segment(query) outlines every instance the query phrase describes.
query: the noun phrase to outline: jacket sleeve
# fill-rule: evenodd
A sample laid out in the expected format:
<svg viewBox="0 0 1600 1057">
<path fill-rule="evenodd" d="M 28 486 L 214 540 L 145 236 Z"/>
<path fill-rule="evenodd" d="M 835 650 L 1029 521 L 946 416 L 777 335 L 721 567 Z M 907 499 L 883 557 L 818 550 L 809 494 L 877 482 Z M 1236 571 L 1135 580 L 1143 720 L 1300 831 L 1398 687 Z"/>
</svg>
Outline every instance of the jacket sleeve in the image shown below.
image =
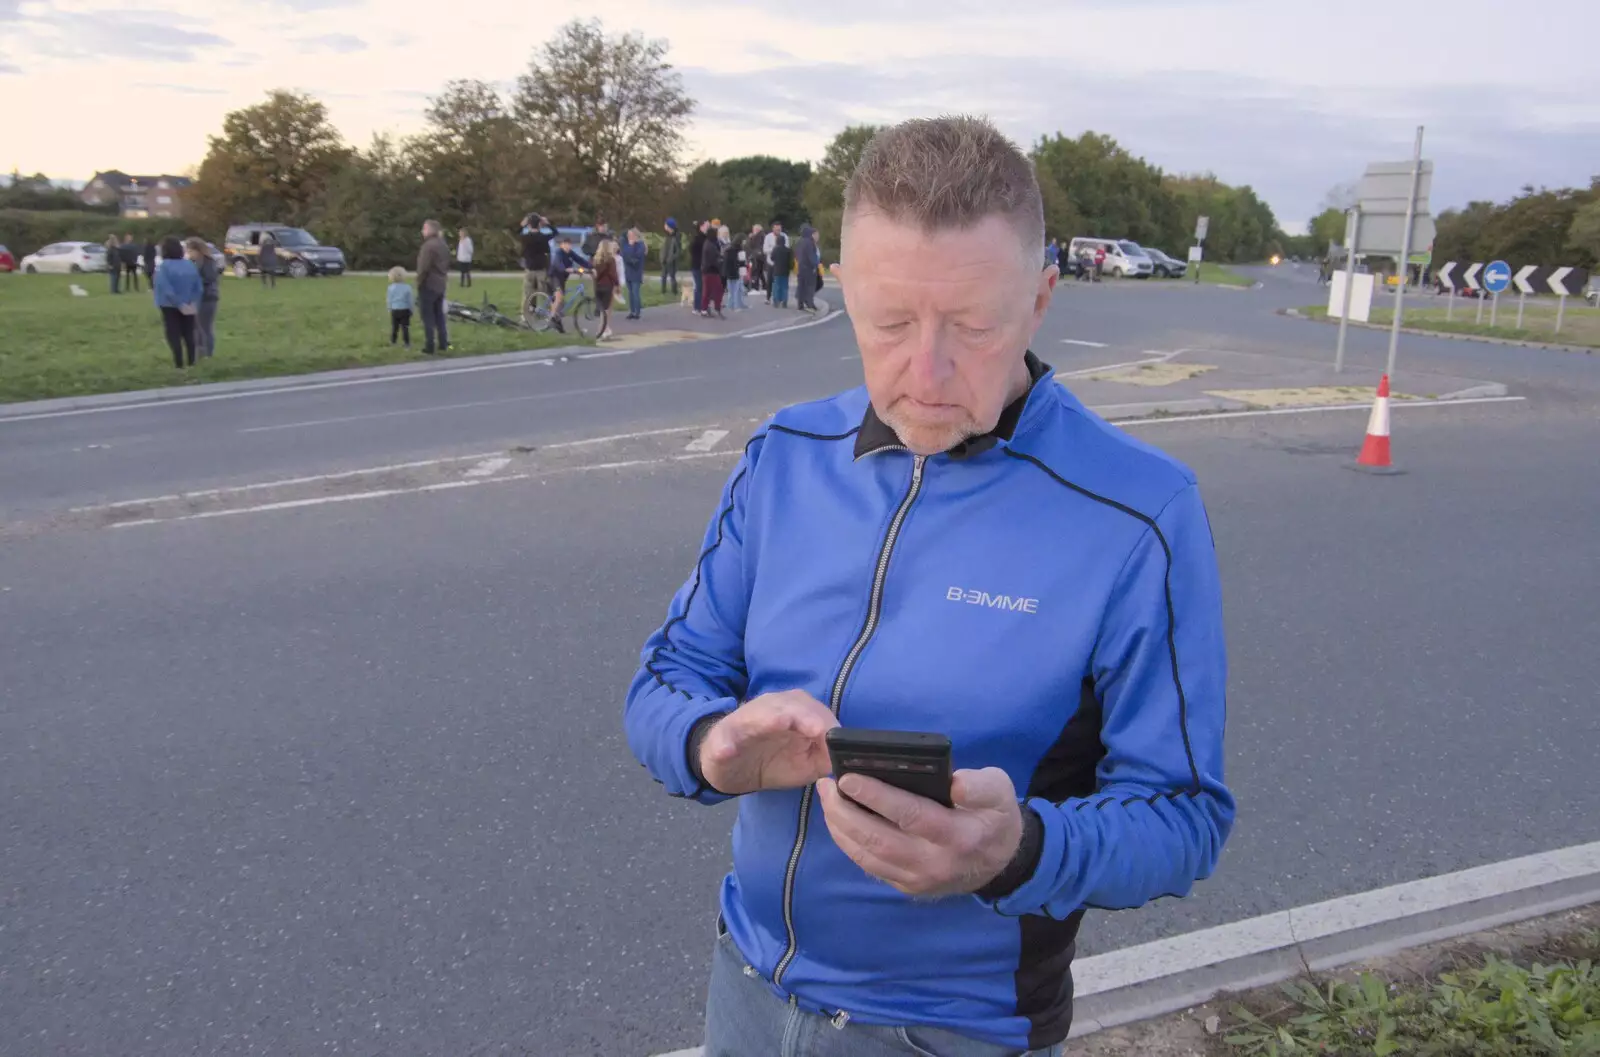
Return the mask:
<svg viewBox="0 0 1600 1057">
<path fill-rule="evenodd" d="M 749 688 L 744 652 L 744 636 L 751 583 L 746 561 L 745 532 L 750 482 L 765 433 L 757 434 L 732 472 L 705 533 L 696 566 L 670 603 L 666 621 L 644 644 L 640 668 L 631 682 L 625 705 L 625 730 L 632 753 L 671 794 L 713 804 L 729 798 L 700 783 L 688 762 L 688 741 L 697 720 L 736 709 Z"/>
<path fill-rule="evenodd" d="M 1097 790 L 1092 796 L 1056 804 L 1037 798 L 1026 802 L 1042 823 L 1040 855 L 1032 876 L 994 906 L 1005 915 L 1040 914 L 1060 918 L 1086 905 L 1110 910 L 1137 907 L 1159 896 L 1182 896 L 1211 873 L 1234 820 L 1234 800 L 1223 781 L 1226 663 L 1220 583 L 1212 536 L 1197 486 L 1189 485 L 1148 526 L 1123 566 L 1102 621 L 1092 663 L 1104 754 L 1097 768 Z"/>
</svg>

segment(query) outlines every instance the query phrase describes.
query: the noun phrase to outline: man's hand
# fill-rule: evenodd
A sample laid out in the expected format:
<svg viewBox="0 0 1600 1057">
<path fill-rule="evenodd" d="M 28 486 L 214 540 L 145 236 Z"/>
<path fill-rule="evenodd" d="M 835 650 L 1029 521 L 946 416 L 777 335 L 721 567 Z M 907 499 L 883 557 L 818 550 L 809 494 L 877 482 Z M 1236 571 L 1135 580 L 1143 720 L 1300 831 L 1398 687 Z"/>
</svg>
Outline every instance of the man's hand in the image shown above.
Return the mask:
<svg viewBox="0 0 1600 1057">
<path fill-rule="evenodd" d="M 840 724 L 829 708 L 802 690 L 789 690 L 762 695 L 750 700 L 711 726 L 700 745 L 699 764 L 703 779 L 718 792 L 735 796 L 753 791 L 804 787 L 829 774 L 830 764 L 825 739 L 826 731 Z"/>
<path fill-rule="evenodd" d="M 976 892 L 998 875 L 1014 857 L 1022 838 L 1023 822 L 1014 787 L 1006 772 L 997 768 L 957 771 L 952 778 L 953 809 L 858 773 L 818 781 L 818 793 L 829 830 L 836 844 L 865 871 L 912 896 L 933 897 Z"/>
</svg>

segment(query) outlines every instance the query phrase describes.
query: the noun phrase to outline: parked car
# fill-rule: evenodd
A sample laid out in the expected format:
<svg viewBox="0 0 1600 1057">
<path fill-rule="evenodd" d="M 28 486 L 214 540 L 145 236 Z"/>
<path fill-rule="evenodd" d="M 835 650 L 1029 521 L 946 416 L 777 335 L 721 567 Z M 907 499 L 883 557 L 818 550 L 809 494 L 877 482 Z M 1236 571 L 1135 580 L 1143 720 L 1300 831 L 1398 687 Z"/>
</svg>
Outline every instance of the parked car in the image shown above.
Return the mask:
<svg viewBox="0 0 1600 1057">
<path fill-rule="evenodd" d="M 57 242 L 43 247 L 34 253 L 21 258 L 20 268 L 26 274 L 49 273 L 80 273 L 106 270 L 106 259 L 103 247 L 96 243 L 86 242 Z"/>
<path fill-rule="evenodd" d="M 1078 257 L 1084 248 L 1101 248 L 1105 249 L 1104 273 L 1123 278 L 1148 278 L 1154 273 L 1154 263 L 1139 245 L 1128 240 L 1116 240 L 1093 237 L 1075 237 L 1070 242 L 1068 252 L 1072 257 Z"/>
<path fill-rule="evenodd" d="M 1177 278 L 1186 275 L 1187 263 L 1172 257 L 1157 249 L 1145 248 L 1145 253 L 1152 260 L 1154 276 L 1164 278 Z"/>
<path fill-rule="evenodd" d="M 16 270 L 16 260 L 9 250 L 5 245 L 0 244 L 0 272 L 10 273 Z"/>
<path fill-rule="evenodd" d="M 342 275 L 346 269 L 345 256 L 339 248 L 321 245 L 311 234 L 303 229 L 281 224 L 252 222 L 231 226 L 225 236 L 223 251 L 226 266 L 236 277 L 243 278 L 259 271 L 260 242 L 265 233 L 270 232 L 276 244 L 277 266 L 280 273 L 296 279 L 316 275 Z"/>
</svg>

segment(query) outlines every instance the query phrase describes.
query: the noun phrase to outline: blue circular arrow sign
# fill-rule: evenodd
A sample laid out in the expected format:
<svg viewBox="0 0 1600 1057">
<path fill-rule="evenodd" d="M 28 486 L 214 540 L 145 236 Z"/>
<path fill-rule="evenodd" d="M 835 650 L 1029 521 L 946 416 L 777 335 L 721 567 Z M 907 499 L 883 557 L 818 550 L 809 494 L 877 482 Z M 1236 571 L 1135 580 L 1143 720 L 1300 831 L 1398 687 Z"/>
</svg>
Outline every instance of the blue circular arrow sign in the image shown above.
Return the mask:
<svg viewBox="0 0 1600 1057">
<path fill-rule="evenodd" d="M 1508 264 L 1504 261 L 1496 260 L 1487 265 L 1483 273 L 1483 286 L 1490 293 L 1497 294 L 1507 289 L 1510 284 L 1512 273 Z"/>
</svg>

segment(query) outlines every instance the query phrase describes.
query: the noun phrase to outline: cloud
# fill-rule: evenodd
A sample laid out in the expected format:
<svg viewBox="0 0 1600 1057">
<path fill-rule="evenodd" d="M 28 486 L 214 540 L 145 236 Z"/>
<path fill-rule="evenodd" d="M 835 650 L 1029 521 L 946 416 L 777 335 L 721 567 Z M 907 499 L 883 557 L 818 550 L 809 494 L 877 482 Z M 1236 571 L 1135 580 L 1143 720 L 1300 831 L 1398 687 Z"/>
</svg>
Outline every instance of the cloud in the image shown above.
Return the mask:
<svg viewBox="0 0 1600 1057">
<path fill-rule="evenodd" d="M 0 76 L 11 75 L 22 75 L 22 69 L 14 64 L 0 59 Z"/>
<path fill-rule="evenodd" d="M 364 51 L 369 47 L 366 41 L 352 34 L 340 33 L 333 33 L 312 37 L 299 38 L 296 43 L 310 51 L 322 51 L 346 54 Z"/>
<path fill-rule="evenodd" d="M 136 82 L 133 87 L 191 95 L 222 95 L 226 94 L 224 89 L 218 87 L 150 82 Z"/>
<path fill-rule="evenodd" d="M 102 10 L 90 13 L 52 11 L 36 17 L 23 18 L 23 23 L 34 29 L 34 46 L 40 53 L 56 58 L 72 60 L 107 57 L 179 63 L 196 61 L 203 50 L 229 46 L 230 41 L 213 33 L 190 28 L 192 19 L 174 12 L 157 10 Z"/>
<path fill-rule="evenodd" d="M 364 6 L 366 0 L 269 0 L 271 5 L 284 8 L 303 13 L 311 13 L 359 7 Z"/>
</svg>

